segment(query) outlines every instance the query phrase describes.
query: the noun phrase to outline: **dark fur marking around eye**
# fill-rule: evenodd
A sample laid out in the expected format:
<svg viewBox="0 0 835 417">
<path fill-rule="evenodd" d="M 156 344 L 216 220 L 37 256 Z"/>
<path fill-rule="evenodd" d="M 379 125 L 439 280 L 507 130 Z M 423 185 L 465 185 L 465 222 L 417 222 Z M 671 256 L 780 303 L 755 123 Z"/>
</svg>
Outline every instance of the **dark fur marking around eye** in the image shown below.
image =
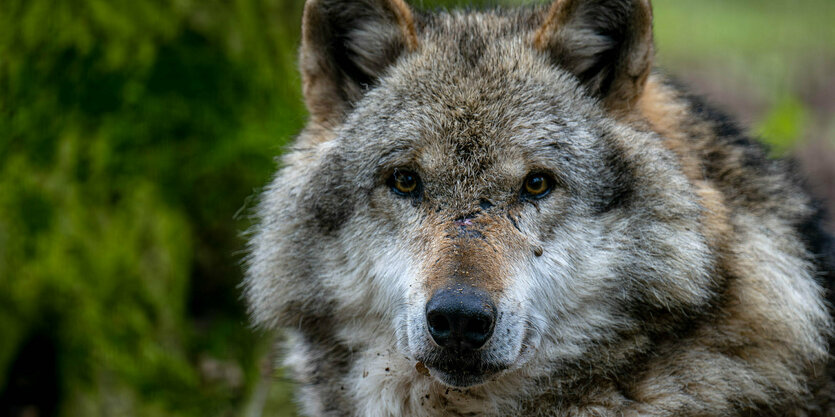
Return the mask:
<svg viewBox="0 0 835 417">
<path fill-rule="evenodd" d="M 395 168 L 392 174 L 386 179 L 386 184 L 394 194 L 400 197 L 412 199 L 412 204 L 415 206 L 423 200 L 423 185 L 419 174 L 411 170 L 404 168 Z"/>
</svg>

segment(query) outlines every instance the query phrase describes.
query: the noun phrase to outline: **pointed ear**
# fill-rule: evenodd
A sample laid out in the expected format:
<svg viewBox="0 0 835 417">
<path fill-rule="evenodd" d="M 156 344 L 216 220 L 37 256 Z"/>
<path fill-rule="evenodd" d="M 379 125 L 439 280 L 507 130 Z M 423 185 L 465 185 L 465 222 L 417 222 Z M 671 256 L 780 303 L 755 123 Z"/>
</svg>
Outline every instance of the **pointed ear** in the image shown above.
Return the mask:
<svg viewBox="0 0 835 417">
<path fill-rule="evenodd" d="M 302 44 L 300 52 L 300 62 L 305 100 L 313 121 L 328 126 L 338 123 L 353 103 L 361 97 L 363 90 L 375 83 L 380 74 L 404 52 L 417 49 L 418 44 L 413 17 L 409 7 L 401 0 L 307 0 L 304 10 L 302 29 Z"/>
<path fill-rule="evenodd" d="M 652 67 L 653 53 L 652 26 L 652 12 L 650 0 L 555 0 L 548 13 L 543 24 L 533 36 L 534 47 L 548 53 L 556 63 L 576 75 L 592 94 L 602 99 L 605 106 L 612 110 L 629 110 L 639 97 Z"/>
</svg>

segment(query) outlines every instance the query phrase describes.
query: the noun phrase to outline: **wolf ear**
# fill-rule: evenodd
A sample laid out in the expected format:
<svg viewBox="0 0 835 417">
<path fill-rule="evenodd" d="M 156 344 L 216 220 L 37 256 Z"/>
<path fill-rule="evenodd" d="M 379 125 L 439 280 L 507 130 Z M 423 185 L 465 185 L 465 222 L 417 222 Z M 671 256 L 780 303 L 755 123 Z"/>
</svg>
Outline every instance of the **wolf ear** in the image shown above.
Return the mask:
<svg viewBox="0 0 835 417">
<path fill-rule="evenodd" d="M 602 99 L 604 104 L 612 110 L 625 110 L 631 107 L 640 95 L 651 69 L 653 57 L 652 14 L 650 0 L 555 0 L 547 14 L 543 24 L 534 35 L 533 42 L 535 47 L 549 54 L 556 64 L 575 74 L 592 94 Z"/>
<path fill-rule="evenodd" d="M 338 122 L 353 103 L 361 97 L 364 89 L 374 84 L 380 74 L 404 52 L 417 49 L 418 43 L 412 13 L 403 0 L 306 0 L 302 25 L 302 45 L 300 51 L 300 62 L 305 100 L 314 122 L 330 126 Z"/>
</svg>

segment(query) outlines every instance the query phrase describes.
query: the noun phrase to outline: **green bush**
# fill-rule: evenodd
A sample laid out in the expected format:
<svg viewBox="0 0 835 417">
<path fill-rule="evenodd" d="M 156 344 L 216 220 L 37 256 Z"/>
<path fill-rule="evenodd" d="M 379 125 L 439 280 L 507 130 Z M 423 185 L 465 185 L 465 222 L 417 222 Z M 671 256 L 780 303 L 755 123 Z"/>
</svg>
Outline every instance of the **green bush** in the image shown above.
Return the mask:
<svg viewBox="0 0 835 417">
<path fill-rule="evenodd" d="M 0 387 L 6 401 L 19 406 L 31 405 L 63 415 L 226 415 L 241 408 L 257 375 L 257 357 L 266 342 L 248 328 L 239 297 L 241 233 L 247 226 L 247 201 L 275 169 L 272 157 L 303 122 L 293 59 L 297 37 L 281 19 L 298 16 L 299 4 L 273 1 L 197 2 L 139 2 L 11 0 L 0 5 L 0 247 Z"/>
</svg>

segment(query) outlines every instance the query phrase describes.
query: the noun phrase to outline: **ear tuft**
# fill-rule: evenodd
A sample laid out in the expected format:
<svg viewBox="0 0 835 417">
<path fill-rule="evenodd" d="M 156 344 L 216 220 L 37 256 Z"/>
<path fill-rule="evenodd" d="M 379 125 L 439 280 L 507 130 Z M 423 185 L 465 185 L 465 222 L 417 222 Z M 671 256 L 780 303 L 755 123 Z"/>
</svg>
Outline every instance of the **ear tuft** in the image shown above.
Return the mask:
<svg viewBox="0 0 835 417">
<path fill-rule="evenodd" d="M 653 54 L 652 25 L 652 12 L 649 0 L 555 0 L 540 27 L 534 34 L 532 41 L 534 47 L 550 55 L 555 63 L 576 75 L 592 94 L 602 99 L 605 105 L 613 110 L 630 109 L 640 95 L 652 66 Z"/>
<path fill-rule="evenodd" d="M 403 0 L 308 0 L 305 6 L 302 27 L 302 44 L 300 52 L 300 62 L 305 100 L 314 123 L 328 127 L 339 123 L 344 115 L 361 96 L 366 89 L 374 85 L 383 72 L 403 53 L 417 50 L 419 46 L 413 14 Z"/>
</svg>

